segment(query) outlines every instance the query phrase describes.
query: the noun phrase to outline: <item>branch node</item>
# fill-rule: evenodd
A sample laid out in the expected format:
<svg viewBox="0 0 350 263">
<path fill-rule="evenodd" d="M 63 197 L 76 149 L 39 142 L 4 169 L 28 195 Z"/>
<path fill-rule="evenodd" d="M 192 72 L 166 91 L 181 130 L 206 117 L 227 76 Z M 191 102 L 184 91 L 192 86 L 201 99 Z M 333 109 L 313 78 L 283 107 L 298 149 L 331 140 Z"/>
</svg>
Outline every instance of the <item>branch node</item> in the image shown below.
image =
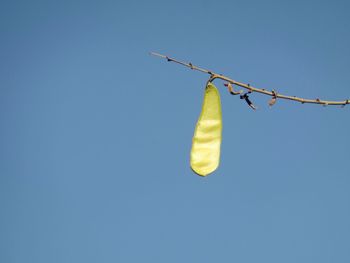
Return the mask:
<svg viewBox="0 0 350 263">
<path fill-rule="evenodd" d="M 252 87 L 251 89 L 249 82 L 247 85 L 248 87 L 248 91 L 249 89 L 248 94 L 253 92 Z"/>
<path fill-rule="evenodd" d="M 343 108 L 348 104 L 350 103 L 349 99 L 347 99 L 343 105 L 341 107 Z"/>
<path fill-rule="evenodd" d="M 269 104 L 270 108 L 271 107 L 276 103 L 277 97 L 277 92 L 274 90 L 270 91 L 272 92 L 272 97 L 268 104 Z"/>
</svg>

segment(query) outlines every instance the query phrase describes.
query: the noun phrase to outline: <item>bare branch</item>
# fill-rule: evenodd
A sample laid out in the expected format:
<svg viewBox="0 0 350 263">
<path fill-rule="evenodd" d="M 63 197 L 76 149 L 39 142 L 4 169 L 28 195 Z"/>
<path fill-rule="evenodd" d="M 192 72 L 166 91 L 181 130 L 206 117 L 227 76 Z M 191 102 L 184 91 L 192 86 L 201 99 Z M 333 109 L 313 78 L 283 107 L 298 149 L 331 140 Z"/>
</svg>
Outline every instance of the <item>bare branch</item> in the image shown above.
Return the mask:
<svg viewBox="0 0 350 263">
<path fill-rule="evenodd" d="M 349 99 L 342 101 L 332 101 L 322 100 L 318 98 L 316 99 L 307 99 L 294 96 L 290 96 L 277 93 L 274 91 L 269 91 L 265 89 L 255 88 L 248 84 L 242 83 L 220 74 L 215 73 L 209 70 L 201 68 L 190 63 L 186 63 L 155 52 L 150 52 L 150 56 L 151 55 L 167 59 L 167 61 L 176 63 L 187 67 L 194 70 L 209 74 L 211 75 L 211 81 L 215 79 L 219 79 L 223 80 L 240 87 L 247 89 L 252 92 L 255 92 L 270 96 L 274 99 L 274 103 L 270 102 L 273 105 L 277 98 L 295 101 L 302 103 L 302 104 L 307 103 L 318 104 L 326 106 L 329 105 L 341 105 L 346 106 L 344 105 L 350 104 L 350 100 Z"/>
</svg>

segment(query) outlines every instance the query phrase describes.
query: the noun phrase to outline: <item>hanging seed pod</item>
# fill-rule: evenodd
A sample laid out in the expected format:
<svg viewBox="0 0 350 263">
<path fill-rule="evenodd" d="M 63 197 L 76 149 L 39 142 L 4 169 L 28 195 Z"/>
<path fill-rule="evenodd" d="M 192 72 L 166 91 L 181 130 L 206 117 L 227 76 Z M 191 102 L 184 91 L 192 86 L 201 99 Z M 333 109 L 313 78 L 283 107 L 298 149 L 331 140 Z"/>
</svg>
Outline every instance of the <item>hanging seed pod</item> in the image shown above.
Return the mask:
<svg viewBox="0 0 350 263">
<path fill-rule="evenodd" d="M 202 109 L 199 119 L 196 126 L 192 142 L 192 146 L 190 160 L 191 167 L 195 173 L 202 176 L 206 176 L 216 170 L 219 165 L 220 157 L 220 150 L 222 138 L 222 117 L 220 97 L 219 91 L 217 89 L 213 84 L 209 82 L 206 87 Z"/>
</svg>

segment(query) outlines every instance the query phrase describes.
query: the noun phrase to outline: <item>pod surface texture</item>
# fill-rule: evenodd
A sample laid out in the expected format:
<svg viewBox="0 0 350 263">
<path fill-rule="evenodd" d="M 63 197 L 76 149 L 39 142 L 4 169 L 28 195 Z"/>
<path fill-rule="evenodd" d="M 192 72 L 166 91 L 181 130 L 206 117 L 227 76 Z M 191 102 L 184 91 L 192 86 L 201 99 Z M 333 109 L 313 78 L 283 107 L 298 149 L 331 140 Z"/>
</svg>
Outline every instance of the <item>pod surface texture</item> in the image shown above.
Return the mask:
<svg viewBox="0 0 350 263">
<path fill-rule="evenodd" d="M 220 150 L 222 138 L 222 116 L 220 96 L 219 92 L 213 84 L 209 82 L 205 90 L 204 99 L 200 116 L 196 126 L 192 142 L 192 146 L 190 160 L 192 170 L 199 175 L 205 176 L 216 170 L 219 165 L 220 159 Z"/>
</svg>

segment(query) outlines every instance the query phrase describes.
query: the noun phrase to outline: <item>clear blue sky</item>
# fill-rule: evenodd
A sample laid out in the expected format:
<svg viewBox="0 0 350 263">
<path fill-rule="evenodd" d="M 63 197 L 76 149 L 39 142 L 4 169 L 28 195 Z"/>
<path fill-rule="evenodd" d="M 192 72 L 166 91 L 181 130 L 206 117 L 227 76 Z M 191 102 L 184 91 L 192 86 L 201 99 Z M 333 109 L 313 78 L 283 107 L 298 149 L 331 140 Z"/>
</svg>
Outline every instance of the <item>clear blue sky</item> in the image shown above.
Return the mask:
<svg viewBox="0 0 350 263">
<path fill-rule="evenodd" d="M 237 98 L 229 95 L 220 82 L 215 82 L 221 91 L 224 124 L 221 165 L 215 173 L 205 178 L 194 175 L 189 166 L 189 155 L 194 127 L 199 115 L 207 76 L 147 55 L 149 51 L 156 51 L 194 63 L 255 86 L 305 98 L 343 99 L 350 98 L 350 16 L 349 1 L 74 1 L 30 1 L 4 0 L 0 9 L 0 263 L 96 262 L 205 263 L 219 262 L 260 263 L 346 263 L 350 262 L 350 236 L 349 107 L 324 107 L 279 100 L 272 109 L 267 106 L 268 97 L 256 94 L 251 97 L 260 109 L 255 112 Z"/>
</svg>

